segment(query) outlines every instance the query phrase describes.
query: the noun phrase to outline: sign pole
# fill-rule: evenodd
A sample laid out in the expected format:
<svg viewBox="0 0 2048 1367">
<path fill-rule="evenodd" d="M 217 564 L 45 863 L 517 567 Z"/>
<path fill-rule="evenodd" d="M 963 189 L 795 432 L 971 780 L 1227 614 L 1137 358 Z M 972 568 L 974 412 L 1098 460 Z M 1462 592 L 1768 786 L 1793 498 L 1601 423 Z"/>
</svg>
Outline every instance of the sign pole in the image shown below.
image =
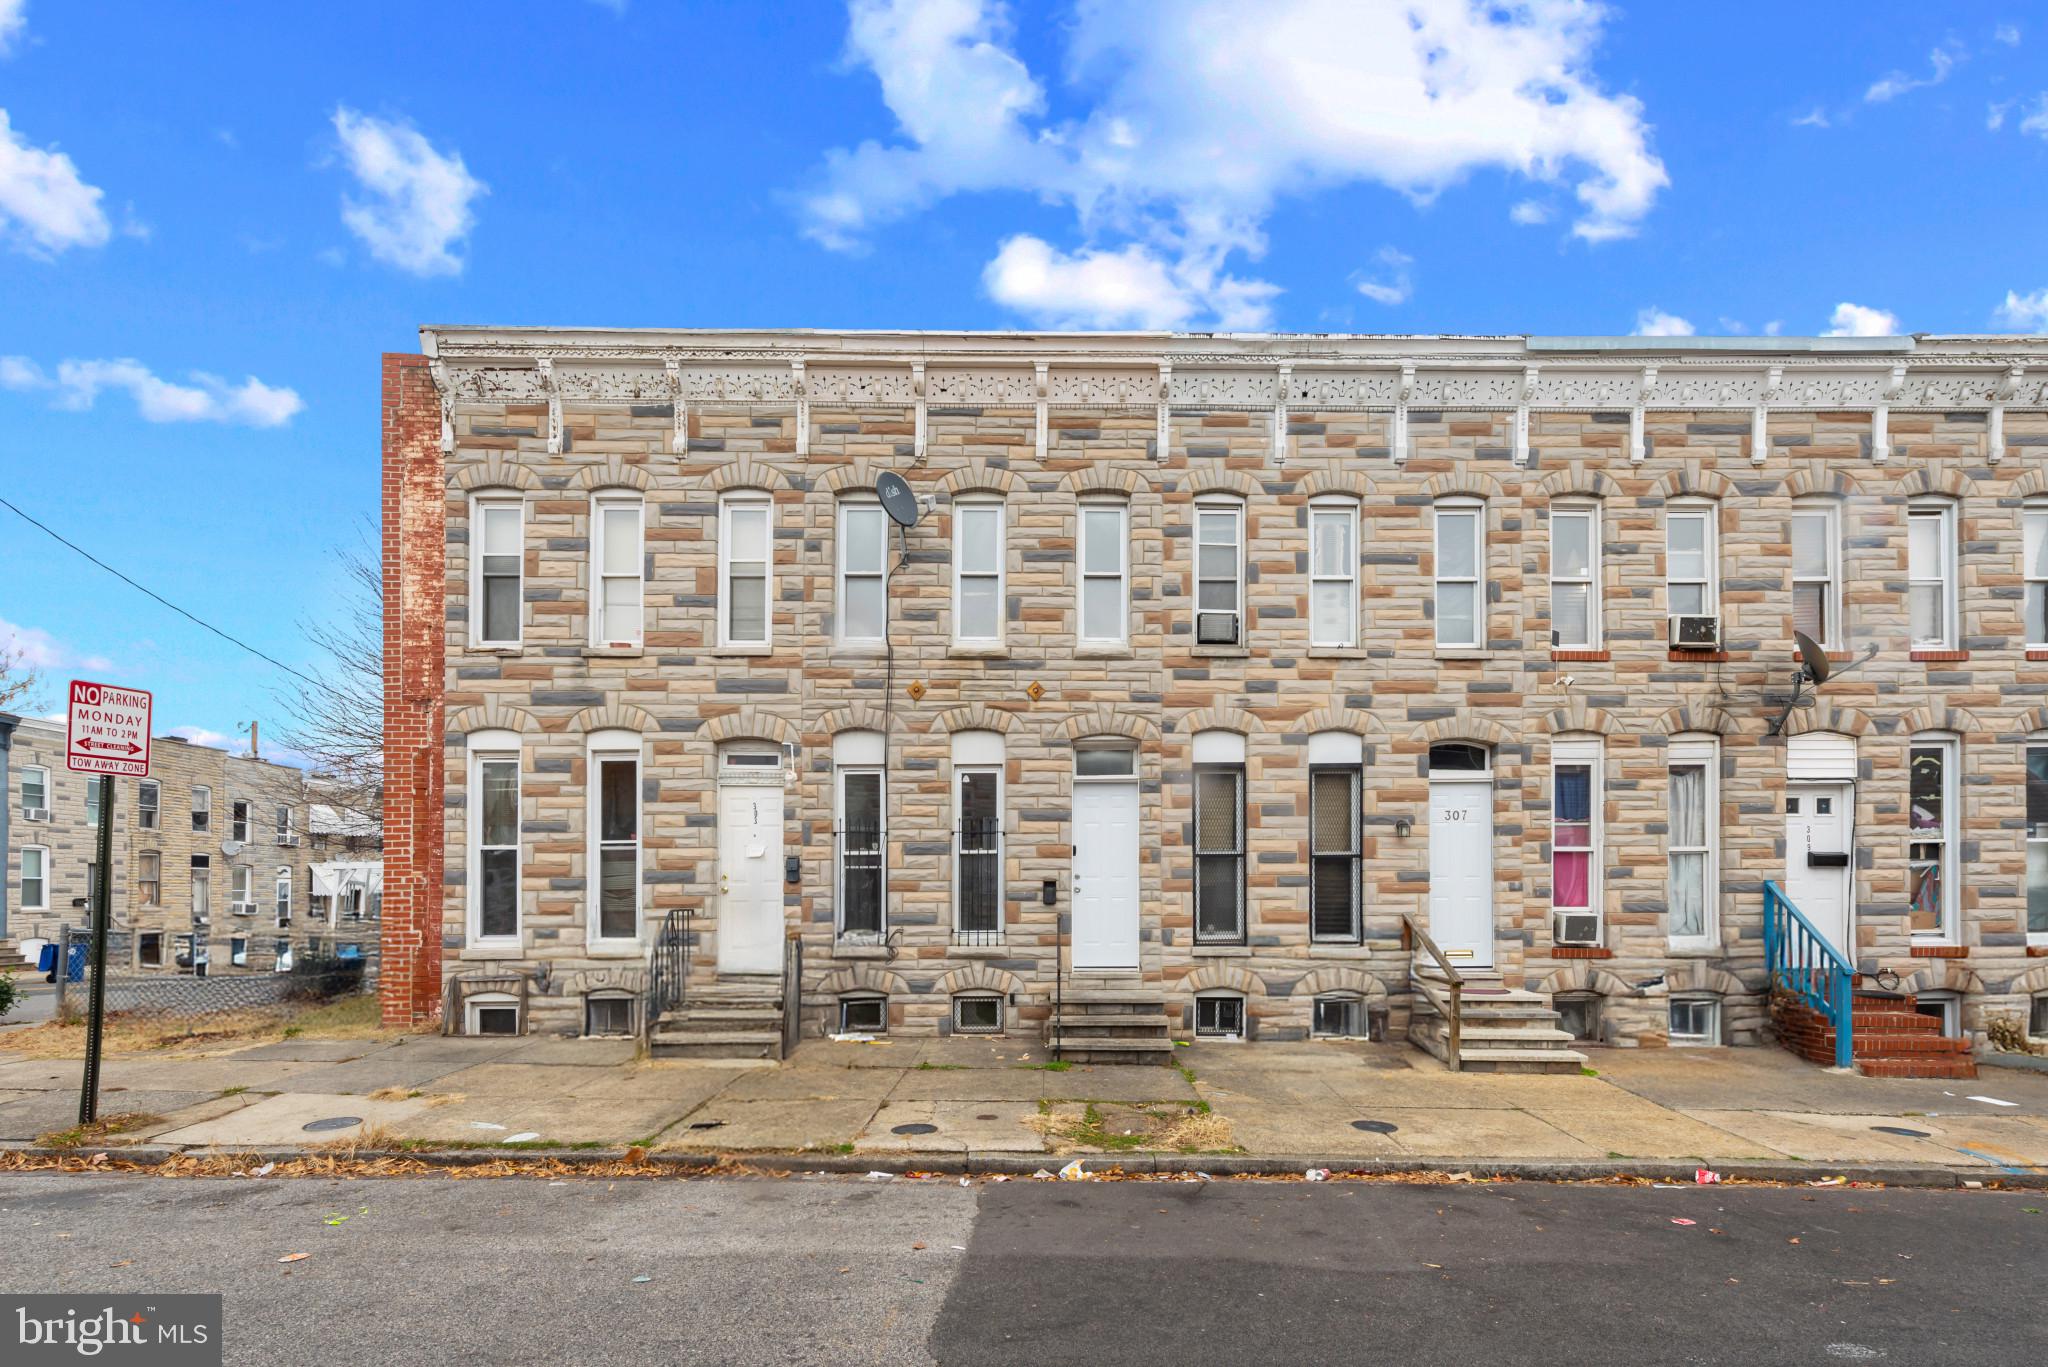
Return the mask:
<svg viewBox="0 0 2048 1367">
<path fill-rule="evenodd" d="M 96 846 L 97 872 L 92 900 L 91 981 L 85 1059 L 79 1117 L 81 1126 L 95 1123 L 97 1116 L 105 1007 L 105 987 L 110 925 L 110 886 L 112 879 L 112 831 L 114 808 L 114 777 L 104 774 L 98 777 L 99 801 Z"/>
</svg>

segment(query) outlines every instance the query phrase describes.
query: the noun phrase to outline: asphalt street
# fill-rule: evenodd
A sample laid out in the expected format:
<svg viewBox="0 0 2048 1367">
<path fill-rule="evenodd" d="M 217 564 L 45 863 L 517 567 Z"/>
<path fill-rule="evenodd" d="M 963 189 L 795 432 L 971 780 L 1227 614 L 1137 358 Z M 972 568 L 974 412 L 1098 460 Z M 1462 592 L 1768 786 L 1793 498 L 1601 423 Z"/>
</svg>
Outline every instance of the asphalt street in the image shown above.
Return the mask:
<svg viewBox="0 0 2048 1367">
<path fill-rule="evenodd" d="M 2048 1356 L 2040 1273 L 2048 1264 L 2048 1196 L 2041 1193 L 1261 1183 L 989 1183 L 831 1178 L 592 1181 L 397 1179 L 336 1182 L 17 1175 L 0 1177 L 0 1284 L 12 1291 L 225 1291 L 229 1363 L 977 1364 L 1430 1363 L 2018 1363 Z"/>
</svg>

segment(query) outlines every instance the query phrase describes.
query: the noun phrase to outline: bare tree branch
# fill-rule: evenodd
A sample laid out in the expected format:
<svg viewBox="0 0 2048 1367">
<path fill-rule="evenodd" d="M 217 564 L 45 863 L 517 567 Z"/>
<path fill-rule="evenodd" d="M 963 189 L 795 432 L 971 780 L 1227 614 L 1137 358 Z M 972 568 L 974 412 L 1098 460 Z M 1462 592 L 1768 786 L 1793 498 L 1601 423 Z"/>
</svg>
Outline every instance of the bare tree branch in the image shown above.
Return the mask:
<svg viewBox="0 0 2048 1367">
<path fill-rule="evenodd" d="M 281 742 L 305 757 L 318 781 L 318 798 L 345 818 L 381 823 L 383 776 L 383 612 L 380 546 L 375 527 L 366 518 L 358 525 L 356 542 L 334 551 L 345 585 L 344 596 L 328 619 L 299 623 L 302 633 L 318 655 L 317 686 L 295 685 L 276 694 L 286 719 Z"/>
<path fill-rule="evenodd" d="M 46 706 L 41 672 L 28 663 L 25 649 L 11 636 L 0 644 L 0 710 L 15 713 L 41 712 Z"/>
</svg>

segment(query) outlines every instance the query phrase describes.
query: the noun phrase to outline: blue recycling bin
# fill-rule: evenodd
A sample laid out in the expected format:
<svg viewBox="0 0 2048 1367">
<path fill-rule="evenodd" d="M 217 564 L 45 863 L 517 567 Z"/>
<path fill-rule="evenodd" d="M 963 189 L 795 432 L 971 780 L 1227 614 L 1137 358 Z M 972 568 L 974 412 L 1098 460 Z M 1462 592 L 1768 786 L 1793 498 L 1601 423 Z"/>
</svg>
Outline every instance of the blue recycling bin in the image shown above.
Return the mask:
<svg viewBox="0 0 2048 1367">
<path fill-rule="evenodd" d="M 39 949 L 36 971 L 45 975 L 46 981 L 54 981 L 54 972 L 60 947 L 54 942 L 46 942 Z"/>
<path fill-rule="evenodd" d="M 71 983 L 80 983 L 84 981 L 90 948 L 90 939 L 86 940 L 75 940 L 71 943 L 66 968 L 66 982 Z"/>
</svg>

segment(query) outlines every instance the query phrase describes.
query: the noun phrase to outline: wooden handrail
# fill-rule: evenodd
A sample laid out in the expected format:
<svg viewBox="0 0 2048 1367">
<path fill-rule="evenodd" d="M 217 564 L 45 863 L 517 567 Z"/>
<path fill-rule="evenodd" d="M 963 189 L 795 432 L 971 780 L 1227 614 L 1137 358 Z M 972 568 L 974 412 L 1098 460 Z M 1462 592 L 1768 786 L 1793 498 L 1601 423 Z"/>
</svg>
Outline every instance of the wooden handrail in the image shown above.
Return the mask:
<svg viewBox="0 0 2048 1367">
<path fill-rule="evenodd" d="M 1411 952 L 1418 943 L 1434 961 L 1449 985 L 1446 1044 L 1447 1066 L 1452 1071 L 1461 1071 L 1461 1047 L 1462 1041 L 1461 1002 L 1465 980 L 1429 935 L 1404 912 L 1402 918 L 1404 950 Z"/>
</svg>

